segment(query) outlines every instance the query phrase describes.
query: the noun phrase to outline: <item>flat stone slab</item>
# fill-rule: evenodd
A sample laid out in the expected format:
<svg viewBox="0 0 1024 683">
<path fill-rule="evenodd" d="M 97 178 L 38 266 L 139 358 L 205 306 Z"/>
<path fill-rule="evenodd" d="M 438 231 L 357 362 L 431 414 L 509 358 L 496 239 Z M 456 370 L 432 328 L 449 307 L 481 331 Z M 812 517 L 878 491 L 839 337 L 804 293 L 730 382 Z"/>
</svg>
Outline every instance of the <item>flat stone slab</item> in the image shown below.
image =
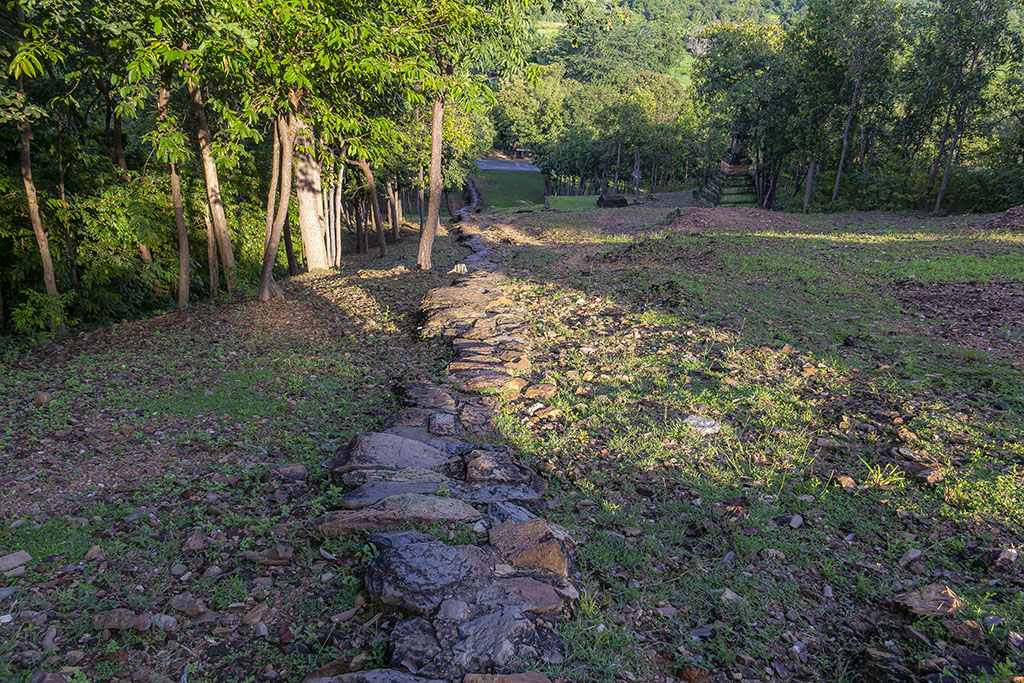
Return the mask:
<svg viewBox="0 0 1024 683">
<path fill-rule="evenodd" d="M 484 369 L 476 369 L 453 372 L 453 378 L 466 390 L 476 392 L 482 392 L 490 390 L 496 390 L 500 391 L 509 390 L 518 392 L 527 382 L 521 378 L 512 376 L 500 370 Z"/>
<path fill-rule="evenodd" d="M 446 454 L 422 442 L 394 434 L 382 433 L 357 434 L 338 457 L 332 471 L 340 473 L 355 467 L 386 467 L 398 469 L 412 467 L 431 469 L 441 465 L 449 458 Z"/>
<path fill-rule="evenodd" d="M 502 451 L 475 450 L 467 455 L 467 481 L 473 483 L 512 485 L 526 485 L 533 479 L 533 473 L 526 468 L 518 464 L 512 456 Z"/>
<path fill-rule="evenodd" d="M 409 382 L 398 386 L 398 392 L 399 396 L 405 405 L 419 408 L 430 409 L 453 410 L 455 405 L 455 400 L 448 392 L 433 384 L 425 382 Z"/>
<path fill-rule="evenodd" d="M 721 426 L 714 419 L 703 416 L 693 414 L 685 418 L 683 422 L 692 429 L 703 436 L 707 436 L 719 433 L 721 430 Z"/>
<path fill-rule="evenodd" d="M 514 578 L 499 579 L 478 593 L 477 602 L 482 605 L 493 607 L 503 607 L 508 606 L 515 607 L 524 612 L 530 612 L 543 614 L 560 612 L 563 607 L 563 601 L 555 589 L 549 584 L 527 577 L 518 577 Z"/>
<path fill-rule="evenodd" d="M 524 486 L 492 485 L 487 485 L 464 493 L 459 496 L 464 501 L 477 504 L 488 503 L 495 503 L 517 501 L 535 501 L 540 497 L 534 489 Z"/>
<path fill-rule="evenodd" d="M 491 565 L 485 553 L 475 546 L 449 546 L 435 539 L 421 540 L 383 548 L 369 566 L 366 573 L 366 588 L 371 597 L 384 606 L 415 616 L 429 617 L 445 598 L 470 594 L 486 581 L 491 573 Z M 374 538 L 386 537 L 388 534 L 375 534 Z"/>
<path fill-rule="evenodd" d="M 363 671 L 321 678 L 306 679 L 305 683 L 446 683 L 442 680 L 425 678 L 391 669 L 378 669 L 376 670 Z"/>
<path fill-rule="evenodd" d="M 410 493 L 387 497 L 373 505 L 359 509 L 334 511 L 313 521 L 313 527 L 316 533 L 325 538 L 336 538 L 349 536 L 359 531 L 384 529 L 397 526 L 407 526 L 420 523 L 427 524 L 446 521 L 461 522 L 473 522 L 481 517 L 480 511 L 458 499 Z"/>
<path fill-rule="evenodd" d="M 445 490 L 457 495 L 460 491 L 452 482 L 410 482 L 392 481 L 390 482 L 368 482 L 341 496 L 337 502 L 345 509 L 358 509 L 370 506 L 390 497 L 405 494 L 435 495 Z"/>
<path fill-rule="evenodd" d="M 341 480 L 346 486 L 357 487 L 367 483 L 376 482 L 422 483 L 448 483 L 452 481 L 446 476 L 436 471 L 417 467 L 410 467 L 398 469 L 369 467 L 371 468 L 355 468 L 345 471 L 341 476 Z"/>
</svg>

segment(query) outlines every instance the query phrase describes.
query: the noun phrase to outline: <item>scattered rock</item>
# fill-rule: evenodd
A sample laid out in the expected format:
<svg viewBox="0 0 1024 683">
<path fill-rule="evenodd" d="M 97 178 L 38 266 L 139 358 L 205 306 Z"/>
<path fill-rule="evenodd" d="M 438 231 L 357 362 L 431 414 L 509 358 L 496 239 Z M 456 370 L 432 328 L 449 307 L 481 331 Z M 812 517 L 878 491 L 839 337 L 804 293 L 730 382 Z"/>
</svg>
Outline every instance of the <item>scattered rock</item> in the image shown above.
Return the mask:
<svg viewBox="0 0 1024 683">
<path fill-rule="evenodd" d="M 40 406 L 48 404 L 52 401 L 52 397 L 50 393 L 44 391 L 40 391 L 35 393 L 34 397 L 34 401 L 35 405 Z"/>
<path fill-rule="evenodd" d="M 1016 549 L 1008 548 L 1003 549 L 999 548 L 985 550 L 978 558 L 978 564 L 983 567 L 1004 570 L 1010 569 L 1017 561 L 1019 553 Z"/>
<path fill-rule="evenodd" d="M 683 420 L 685 424 L 702 436 L 707 436 L 716 434 L 721 431 L 721 425 L 711 418 L 695 414 L 692 414 Z"/>
<path fill-rule="evenodd" d="M 294 554 L 293 549 L 280 543 L 276 543 L 270 548 L 259 552 L 253 551 L 245 551 L 243 555 L 245 559 L 266 566 L 282 566 L 291 564 Z"/>
<path fill-rule="evenodd" d="M 939 584 L 930 584 L 919 589 L 906 593 L 898 598 L 898 602 L 912 613 L 918 616 L 950 616 L 963 607 L 963 601 L 952 589 L 947 586 Z"/>
<path fill-rule="evenodd" d="M 93 618 L 93 628 L 98 631 L 107 630 L 117 630 L 121 631 L 134 629 L 137 617 L 136 613 L 131 610 L 124 608 L 116 608 L 97 613 Z"/>
<path fill-rule="evenodd" d="M 58 673 L 41 672 L 37 672 L 28 679 L 27 683 L 66 683 L 66 677 Z"/>
<path fill-rule="evenodd" d="M 463 678 L 463 683 L 551 683 L 549 678 L 539 673 L 529 672 L 530 673 L 486 675 L 488 674 L 468 674 Z"/>
<path fill-rule="evenodd" d="M 965 621 L 948 620 L 942 620 L 943 627 L 956 639 L 966 642 L 983 642 L 985 639 L 985 633 L 979 622 L 971 620 Z"/>
<path fill-rule="evenodd" d="M 197 552 L 206 547 L 206 535 L 202 528 L 195 527 L 189 537 L 184 544 L 182 548 L 182 553 Z"/>
<path fill-rule="evenodd" d="M 0 571 L 8 571 L 32 560 L 32 558 L 30 554 L 24 551 L 16 551 L 16 552 L 0 557 Z"/>
<path fill-rule="evenodd" d="M 177 631 L 178 625 L 177 620 L 172 616 L 160 614 L 152 617 L 153 626 L 162 631 L 172 633 Z"/>
<path fill-rule="evenodd" d="M 208 611 L 203 601 L 193 597 L 191 593 L 185 592 L 172 597 L 168 604 L 170 608 L 183 613 L 191 617 L 197 617 Z"/>
<path fill-rule="evenodd" d="M 291 463 L 276 467 L 272 470 L 272 474 L 277 478 L 285 481 L 298 482 L 304 482 L 308 477 L 308 469 L 304 464 L 298 463 Z"/>
</svg>

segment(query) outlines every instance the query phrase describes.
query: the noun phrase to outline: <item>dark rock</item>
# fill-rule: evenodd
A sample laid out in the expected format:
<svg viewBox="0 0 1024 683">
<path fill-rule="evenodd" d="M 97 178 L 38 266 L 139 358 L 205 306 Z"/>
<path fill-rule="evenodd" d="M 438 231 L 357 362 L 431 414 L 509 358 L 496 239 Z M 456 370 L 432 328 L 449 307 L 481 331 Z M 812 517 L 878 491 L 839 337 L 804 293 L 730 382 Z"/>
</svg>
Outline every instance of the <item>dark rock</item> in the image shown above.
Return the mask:
<svg viewBox="0 0 1024 683">
<path fill-rule="evenodd" d="M 396 427 L 405 427 L 426 428 L 431 417 L 437 414 L 435 411 L 413 407 L 408 407 L 400 410 L 394 413 L 386 419 L 383 425 L 384 430 Z"/>
<path fill-rule="evenodd" d="M 429 616 L 445 598 L 462 596 L 481 585 L 490 574 L 491 565 L 483 551 L 473 546 L 450 546 L 433 539 L 429 542 L 413 542 L 382 549 L 367 569 L 366 584 L 369 595 L 383 605 L 412 615 Z"/>
<path fill-rule="evenodd" d="M 524 612 L 547 613 L 557 613 L 562 610 L 563 602 L 554 588 L 550 585 L 532 578 L 524 577 L 498 579 L 478 593 L 476 600 L 479 604 L 492 607 L 501 607 L 508 606 L 515 607 Z"/>
<path fill-rule="evenodd" d="M 509 502 L 489 503 L 487 511 L 488 516 L 496 525 L 506 521 L 522 522 L 530 519 L 537 518 L 535 514 L 520 506 Z"/>
<path fill-rule="evenodd" d="M 388 548 L 393 548 L 416 543 L 435 543 L 440 542 L 436 538 L 427 534 L 415 531 L 394 531 L 392 532 L 381 532 L 372 534 L 366 539 L 369 543 L 375 546 L 379 549 Z"/>
<path fill-rule="evenodd" d="M 399 385 L 397 393 L 404 404 L 408 406 L 429 409 L 453 410 L 455 406 L 455 400 L 450 394 L 434 384 L 423 382 L 410 382 Z"/>
<path fill-rule="evenodd" d="M 623 208 L 629 206 L 629 201 L 624 195 L 602 195 L 597 198 L 597 206 L 600 208 Z"/>
<path fill-rule="evenodd" d="M 131 610 L 124 608 L 117 608 L 97 613 L 93 618 L 93 628 L 98 631 L 107 630 L 129 630 L 133 629 L 136 623 L 137 617 L 136 613 Z"/>
<path fill-rule="evenodd" d="M 488 613 L 459 625 L 459 640 L 452 651 L 452 658 L 455 664 L 465 671 L 488 671 L 497 668 L 503 668 L 518 660 L 535 660 L 537 652 L 533 645 L 536 639 L 535 626 L 514 607 L 506 607 Z"/>
<path fill-rule="evenodd" d="M 473 450 L 467 457 L 467 471 L 466 478 L 468 482 L 475 483 L 511 485 L 529 485 L 535 474 L 527 468 L 518 464 L 512 456 L 507 451 Z"/>
<path fill-rule="evenodd" d="M 291 463 L 277 467 L 272 470 L 272 474 L 277 478 L 284 481 L 299 482 L 305 481 L 308 477 L 308 468 L 304 465 L 300 463 Z"/>
<path fill-rule="evenodd" d="M 477 504 L 486 503 L 497 503 L 515 501 L 535 501 L 540 497 L 534 489 L 523 486 L 487 485 L 464 493 L 459 496 L 464 501 Z"/>
<path fill-rule="evenodd" d="M 430 665 L 441 652 L 441 648 L 436 636 L 434 629 L 429 622 L 419 617 L 411 617 L 403 620 L 396 624 L 389 637 L 392 648 L 391 666 L 397 669 L 405 669 L 415 673 Z"/>
<path fill-rule="evenodd" d="M 899 656 L 880 648 L 868 647 L 861 653 L 860 664 L 857 672 L 859 680 L 867 681 L 873 683 L 892 683 L 915 680 L 914 673 L 901 663 Z"/>
</svg>

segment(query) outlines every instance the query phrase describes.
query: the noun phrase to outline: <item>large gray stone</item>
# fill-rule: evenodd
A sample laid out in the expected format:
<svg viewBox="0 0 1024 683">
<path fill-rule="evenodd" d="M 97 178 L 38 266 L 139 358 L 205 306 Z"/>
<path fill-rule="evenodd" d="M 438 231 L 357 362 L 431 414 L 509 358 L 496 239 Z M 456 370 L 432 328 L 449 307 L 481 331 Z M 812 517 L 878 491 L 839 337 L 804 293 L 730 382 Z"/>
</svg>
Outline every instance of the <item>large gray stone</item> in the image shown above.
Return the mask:
<svg viewBox="0 0 1024 683">
<path fill-rule="evenodd" d="M 448 456 L 440 451 L 422 442 L 393 434 L 381 433 L 358 434 L 342 451 L 334 464 L 333 471 L 339 474 L 356 467 L 378 467 L 399 468 L 416 467 L 430 469 L 440 466 L 447 460 Z"/>
<path fill-rule="evenodd" d="M 529 577 L 513 577 L 515 578 L 498 579 L 477 594 L 477 602 L 482 605 L 493 607 L 515 607 L 524 612 L 545 613 L 557 613 L 561 611 L 563 606 L 563 601 L 554 588 L 548 584 Z"/>
<path fill-rule="evenodd" d="M 428 621 L 419 617 L 412 617 L 403 620 L 396 624 L 391 633 L 389 639 L 392 649 L 392 654 L 390 663 L 392 667 L 406 670 L 416 673 L 429 666 L 442 651 L 434 629 Z"/>
<path fill-rule="evenodd" d="M 411 615 L 429 617 L 445 598 L 463 596 L 479 588 L 491 574 L 491 562 L 480 548 L 473 546 L 449 546 L 434 539 L 430 541 L 413 542 L 382 549 L 366 571 L 366 588 L 371 597 L 383 606 Z"/>
<path fill-rule="evenodd" d="M 506 607 L 485 614 L 460 625 L 459 630 L 460 638 L 453 649 L 452 658 L 455 664 L 465 671 L 490 671 L 507 666 L 513 662 L 522 659 L 533 659 L 536 655 L 536 650 L 533 646 L 537 636 L 533 625 L 516 607 Z"/>
<path fill-rule="evenodd" d="M 386 498 L 371 506 L 354 510 L 342 510 L 331 512 L 313 521 L 313 529 L 323 538 L 336 538 L 349 536 L 359 531 L 377 530 L 420 523 L 451 522 L 473 522 L 481 517 L 481 513 L 468 504 L 453 498 L 407 493 Z"/>
</svg>

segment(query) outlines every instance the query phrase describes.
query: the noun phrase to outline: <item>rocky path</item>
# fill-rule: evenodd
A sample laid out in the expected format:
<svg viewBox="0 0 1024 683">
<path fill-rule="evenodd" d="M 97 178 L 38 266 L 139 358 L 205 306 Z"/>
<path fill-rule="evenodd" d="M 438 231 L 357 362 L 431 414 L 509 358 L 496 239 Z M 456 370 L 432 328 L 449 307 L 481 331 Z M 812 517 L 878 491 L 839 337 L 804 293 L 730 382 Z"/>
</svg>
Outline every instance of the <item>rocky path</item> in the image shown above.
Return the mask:
<svg viewBox="0 0 1024 683">
<path fill-rule="evenodd" d="M 479 230 L 467 220 L 459 240 L 472 251 L 460 264 L 453 285 L 432 290 L 423 300 L 424 336 L 438 336 L 453 344 L 458 357 L 447 369 L 456 389 L 425 382 L 408 382 L 398 389 L 404 408 L 390 416 L 381 432 L 358 434 L 330 463 L 331 474 L 345 489 L 336 510 L 314 521 L 314 532 L 325 538 L 345 537 L 367 530 L 374 555 L 365 576 L 367 594 L 385 611 L 403 614 L 390 634 L 391 668 L 349 673 L 320 669 L 313 681 L 462 681 L 466 683 L 541 683 L 550 679 L 534 671 L 564 661 L 564 644 L 553 628 L 578 593 L 572 582 L 574 543 L 565 530 L 539 516 L 545 482 L 504 446 L 473 444 L 473 433 L 483 434 L 498 397 L 473 395 L 483 391 L 544 393 L 544 385 L 530 386 L 512 373 L 530 368 L 528 342 L 520 335 L 524 312 L 501 293 L 504 274 Z M 415 529 L 420 525 L 447 526 L 449 543 Z"/>
</svg>

